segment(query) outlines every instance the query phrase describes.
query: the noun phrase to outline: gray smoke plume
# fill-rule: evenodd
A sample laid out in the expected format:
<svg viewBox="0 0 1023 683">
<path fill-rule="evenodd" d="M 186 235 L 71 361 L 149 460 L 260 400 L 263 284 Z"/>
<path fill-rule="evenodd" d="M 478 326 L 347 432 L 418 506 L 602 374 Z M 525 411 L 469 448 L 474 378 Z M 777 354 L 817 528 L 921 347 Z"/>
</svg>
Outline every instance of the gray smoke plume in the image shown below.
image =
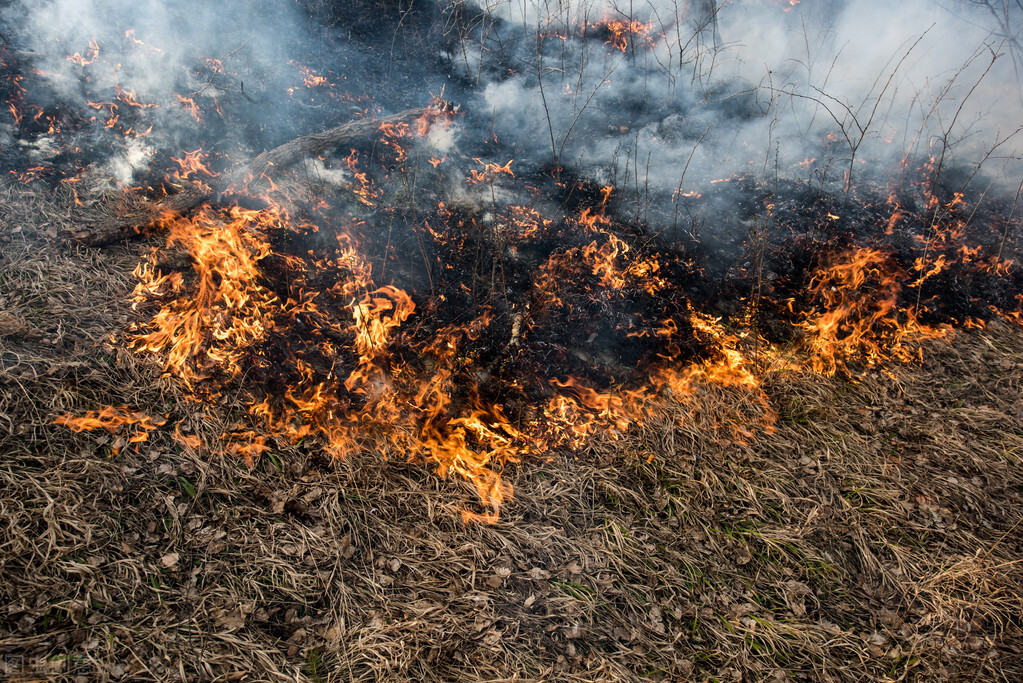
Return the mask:
<svg viewBox="0 0 1023 683">
<path fill-rule="evenodd" d="M 902 173 L 902 161 L 917 164 L 933 156 L 974 166 L 984 160 L 986 170 L 1012 184 L 1019 184 L 1021 104 L 1015 36 L 978 3 L 945 4 L 931 0 L 892 3 L 878 0 L 800 2 L 751 0 L 689 2 L 654 0 L 644 2 L 505 0 L 489 7 L 502 20 L 484 27 L 452 59 L 453 67 L 479 86 L 476 107 L 487 112 L 499 134 L 525 157 L 544 163 L 580 168 L 595 179 L 660 195 L 706 189 L 712 181 L 744 173 L 760 179 L 777 175 L 841 189 L 849 172 L 854 179 Z M 613 36 L 612 23 L 640 22 L 622 38 Z"/>
<path fill-rule="evenodd" d="M 304 99 L 301 68 L 314 55 L 318 71 L 373 96 L 372 105 L 390 111 L 446 89 L 487 127 L 462 139 L 495 134 L 520 167 L 566 166 L 596 181 L 631 189 L 633 200 L 667 211 L 682 194 L 706 191 L 715 180 L 746 174 L 757 179 L 790 178 L 841 191 L 848 179 L 889 178 L 932 157 L 967 165 L 983 164 L 986 173 L 1018 185 L 1021 120 L 1017 12 L 991 13 L 988 2 L 925 0 L 813 0 L 493 0 L 417 3 L 420 25 L 411 29 L 397 2 L 394 24 L 374 35 L 366 21 L 341 21 L 373 3 L 346 10 L 342 3 L 179 0 L 17 0 L 3 10 L 6 31 L 18 48 L 35 53 L 53 98 L 96 117 L 77 144 L 110 149 L 108 171 L 126 183 L 159 149 L 178 153 L 201 142 L 256 151 L 325 122 L 343 120 L 369 105 Z M 353 44 L 351 26 L 360 26 L 362 43 Z M 124 134 L 116 138 L 102 133 L 108 124 Z M 414 44 L 415 58 L 400 58 Z"/>
<path fill-rule="evenodd" d="M 107 152 L 108 171 L 125 184 L 161 149 L 180 155 L 184 147 L 234 131 L 240 146 L 254 133 L 287 118 L 288 86 L 302 86 L 302 75 L 295 60 L 304 30 L 300 14 L 285 2 L 229 0 L 223 2 L 144 0 L 25 0 L 3 10 L 12 45 L 30 57 L 39 74 L 31 84 L 33 101 L 45 106 L 52 105 L 95 119 L 90 123 L 75 122 L 75 144 Z M 39 91 L 38 82 L 44 83 L 50 94 Z M 239 114 L 227 125 L 230 114 Z"/>
</svg>

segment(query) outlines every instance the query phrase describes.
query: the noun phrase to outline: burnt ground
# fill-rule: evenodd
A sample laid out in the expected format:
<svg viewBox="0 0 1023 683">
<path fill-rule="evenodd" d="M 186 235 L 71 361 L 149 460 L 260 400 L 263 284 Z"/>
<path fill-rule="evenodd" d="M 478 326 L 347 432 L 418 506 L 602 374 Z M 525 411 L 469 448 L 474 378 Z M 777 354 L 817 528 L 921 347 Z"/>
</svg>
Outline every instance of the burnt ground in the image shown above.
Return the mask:
<svg viewBox="0 0 1023 683">
<path fill-rule="evenodd" d="M 69 221 L 71 196 L 6 185 L 0 205 L 0 510 L 0 662 L 10 680 L 504 680 L 619 681 L 642 680 L 1019 680 L 1023 678 L 1021 493 L 1023 332 L 1002 321 L 925 345 L 923 363 L 865 369 L 830 379 L 802 371 L 765 369 L 764 392 L 777 414 L 773 429 L 741 442 L 728 422 L 740 419 L 747 394 L 713 387 L 628 434 L 593 439 L 579 452 L 550 452 L 504 470 L 516 493 L 495 525 L 463 524 L 459 511 L 476 503 L 476 492 L 464 481 L 440 478 L 428 467 L 380 458 L 371 451 L 334 464 L 311 441 L 273 449 L 252 468 L 207 446 L 245 419 L 242 397 L 225 393 L 213 418 L 117 340 L 136 315 L 127 302 L 133 269 L 150 245 L 135 243 L 92 250 L 63 245 L 52 237 Z M 142 444 L 123 444 L 105 431 L 73 433 L 52 420 L 110 404 L 172 417 Z M 177 423 L 197 438 L 192 447 L 171 433 Z"/>
</svg>

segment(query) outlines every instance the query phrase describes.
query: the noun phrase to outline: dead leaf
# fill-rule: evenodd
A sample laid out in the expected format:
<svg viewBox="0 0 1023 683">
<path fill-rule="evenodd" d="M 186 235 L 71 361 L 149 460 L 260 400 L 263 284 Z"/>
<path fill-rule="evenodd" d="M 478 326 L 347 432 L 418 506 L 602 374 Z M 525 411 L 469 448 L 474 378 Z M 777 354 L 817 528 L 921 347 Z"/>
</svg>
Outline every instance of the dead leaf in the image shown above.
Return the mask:
<svg viewBox="0 0 1023 683">
<path fill-rule="evenodd" d="M 511 570 L 507 567 L 497 567 L 493 576 L 487 579 L 487 585 L 493 588 L 499 588 L 507 577 L 511 574 Z"/>
<path fill-rule="evenodd" d="M 797 581 L 793 580 L 786 582 L 784 596 L 786 602 L 795 616 L 801 617 L 806 616 L 805 597 L 813 593 L 807 585 Z"/>
<path fill-rule="evenodd" d="M 578 639 L 586 637 L 586 630 L 576 625 L 575 625 L 561 629 L 564 636 L 569 639 Z"/>
<path fill-rule="evenodd" d="M 534 567 L 529 570 L 528 574 L 535 581 L 540 581 L 548 579 L 550 577 L 550 573 L 538 567 Z"/>
<path fill-rule="evenodd" d="M 324 639 L 328 644 L 336 646 L 340 641 L 343 634 L 341 629 L 338 625 L 333 625 L 328 628 L 324 634 Z"/>
<path fill-rule="evenodd" d="M 237 607 L 216 619 L 216 625 L 225 632 L 231 632 L 239 629 L 244 626 L 246 619 L 241 607 Z"/>
<path fill-rule="evenodd" d="M 169 568 L 174 567 L 178 562 L 181 556 L 177 553 L 170 553 L 165 555 L 161 558 L 161 562 L 164 567 Z"/>
<path fill-rule="evenodd" d="M 346 534 L 341 540 L 340 547 L 341 545 L 341 554 L 344 559 L 351 559 L 357 551 L 356 547 L 353 542 L 352 534 Z"/>
</svg>

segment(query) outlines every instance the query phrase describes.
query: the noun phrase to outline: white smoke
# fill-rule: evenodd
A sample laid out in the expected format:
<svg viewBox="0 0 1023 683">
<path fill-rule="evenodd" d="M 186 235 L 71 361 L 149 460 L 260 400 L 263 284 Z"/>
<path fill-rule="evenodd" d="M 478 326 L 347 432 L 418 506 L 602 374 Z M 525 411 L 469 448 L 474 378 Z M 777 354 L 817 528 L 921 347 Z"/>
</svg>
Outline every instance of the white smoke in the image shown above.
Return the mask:
<svg viewBox="0 0 1023 683">
<path fill-rule="evenodd" d="M 5 18 L 18 48 L 33 55 L 41 80 L 49 90 L 52 104 L 94 119 L 91 125 L 76 123 L 76 145 L 97 147 L 97 157 L 111 155 L 106 164 L 117 181 L 130 182 L 156 149 L 180 154 L 183 144 L 196 144 L 212 127 L 202 116 L 219 110 L 214 119 L 245 107 L 245 119 L 269 120 L 287 93 L 281 73 L 300 83 L 301 76 L 290 63 L 302 29 L 299 15 L 290 4 L 259 1 L 223 0 L 213 3 L 197 0 L 24 0 L 5 9 Z M 37 89 L 31 93 L 39 102 L 44 96 Z M 102 128 L 108 128 L 114 133 L 102 135 Z"/>
<path fill-rule="evenodd" d="M 738 174 L 794 178 L 840 186 L 853 158 L 853 177 L 895 173 L 902 158 L 922 159 L 945 152 L 964 164 L 985 162 L 988 173 L 1016 174 L 1021 141 L 1010 137 L 1023 120 L 1019 83 L 1006 31 L 972 3 L 932 0 L 802 0 L 479 0 L 486 17 L 438 52 L 438 65 L 378 64 L 335 42 L 322 61 L 340 72 L 358 62 L 381 78 L 423 89 L 422 98 L 440 89 L 423 77 L 430 68 L 460 76 L 468 111 L 479 114 L 523 163 L 571 165 L 597 180 L 663 194 L 705 189 L 710 181 Z M 102 146 L 117 157 L 110 165 L 123 179 L 145 165 L 142 149 L 181 152 L 199 136 L 245 144 L 258 132 L 308 125 L 286 102 L 300 76 L 293 64 L 310 48 L 310 20 L 293 3 L 189 0 L 21 0 L 4 11 L 19 48 L 35 52 L 54 97 L 94 116 L 96 131 L 118 116 L 117 126 L 146 143 L 111 145 L 108 136 L 80 142 Z M 607 22 L 634 20 L 650 28 L 627 37 L 624 51 L 615 47 Z M 186 99 L 204 111 L 240 114 L 230 121 L 194 120 Z M 124 102 L 126 92 L 148 107 L 132 109 Z"/>
<path fill-rule="evenodd" d="M 746 172 L 760 178 L 773 174 L 840 185 L 853 157 L 852 176 L 896 173 L 903 158 L 918 160 L 943 153 L 966 165 L 987 161 L 986 170 L 1017 184 L 1023 136 L 1013 136 L 1023 121 L 1019 83 L 1007 38 L 989 16 L 969 4 L 944 5 L 934 0 L 784 2 L 777 0 L 737 0 L 717 3 L 652 0 L 642 2 L 507 0 L 491 8 L 506 21 L 481 34 L 476 53 L 493 56 L 479 106 L 493 116 L 495 128 L 507 141 L 547 162 L 582 167 L 599 179 L 613 178 L 664 192 L 706 187 L 708 181 Z M 650 35 L 633 34 L 624 50 L 615 49 L 600 27 L 610 20 L 632 20 L 651 26 Z"/>
</svg>

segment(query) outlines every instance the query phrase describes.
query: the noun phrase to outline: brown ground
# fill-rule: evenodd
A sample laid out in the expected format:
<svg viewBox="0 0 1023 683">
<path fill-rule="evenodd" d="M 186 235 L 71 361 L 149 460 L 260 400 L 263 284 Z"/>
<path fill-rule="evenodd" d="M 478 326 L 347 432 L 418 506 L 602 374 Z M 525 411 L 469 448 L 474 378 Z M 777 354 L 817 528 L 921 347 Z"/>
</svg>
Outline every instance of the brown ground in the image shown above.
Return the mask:
<svg viewBox="0 0 1023 683">
<path fill-rule="evenodd" d="M 708 391 L 694 415 L 687 408 L 625 438 L 507 470 L 515 494 L 496 525 L 463 524 L 458 510 L 474 505 L 474 492 L 463 481 L 440 479 L 428 468 L 366 456 L 333 465 L 309 445 L 277 450 L 251 470 L 235 459 L 181 446 L 170 431 L 180 421 L 211 445 L 243 411 L 228 397 L 215 424 L 203 417 L 154 368 L 109 341 L 133 316 L 125 300 L 143 243 L 86 251 L 50 238 L 67 226 L 67 200 L 38 191 L 4 186 L 0 191 L 0 660 L 10 680 L 241 680 L 365 681 L 904 680 L 1023 681 L 1023 391 L 1023 331 L 1006 323 L 929 346 L 923 367 L 894 367 L 850 380 L 792 373 L 772 375 L 764 388 L 779 415 L 775 431 L 742 445 L 709 425 L 742 395 Z M 172 416 L 147 442 L 110 454 L 118 436 L 101 431 L 75 434 L 51 421 L 109 404 Z"/>
</svg>

